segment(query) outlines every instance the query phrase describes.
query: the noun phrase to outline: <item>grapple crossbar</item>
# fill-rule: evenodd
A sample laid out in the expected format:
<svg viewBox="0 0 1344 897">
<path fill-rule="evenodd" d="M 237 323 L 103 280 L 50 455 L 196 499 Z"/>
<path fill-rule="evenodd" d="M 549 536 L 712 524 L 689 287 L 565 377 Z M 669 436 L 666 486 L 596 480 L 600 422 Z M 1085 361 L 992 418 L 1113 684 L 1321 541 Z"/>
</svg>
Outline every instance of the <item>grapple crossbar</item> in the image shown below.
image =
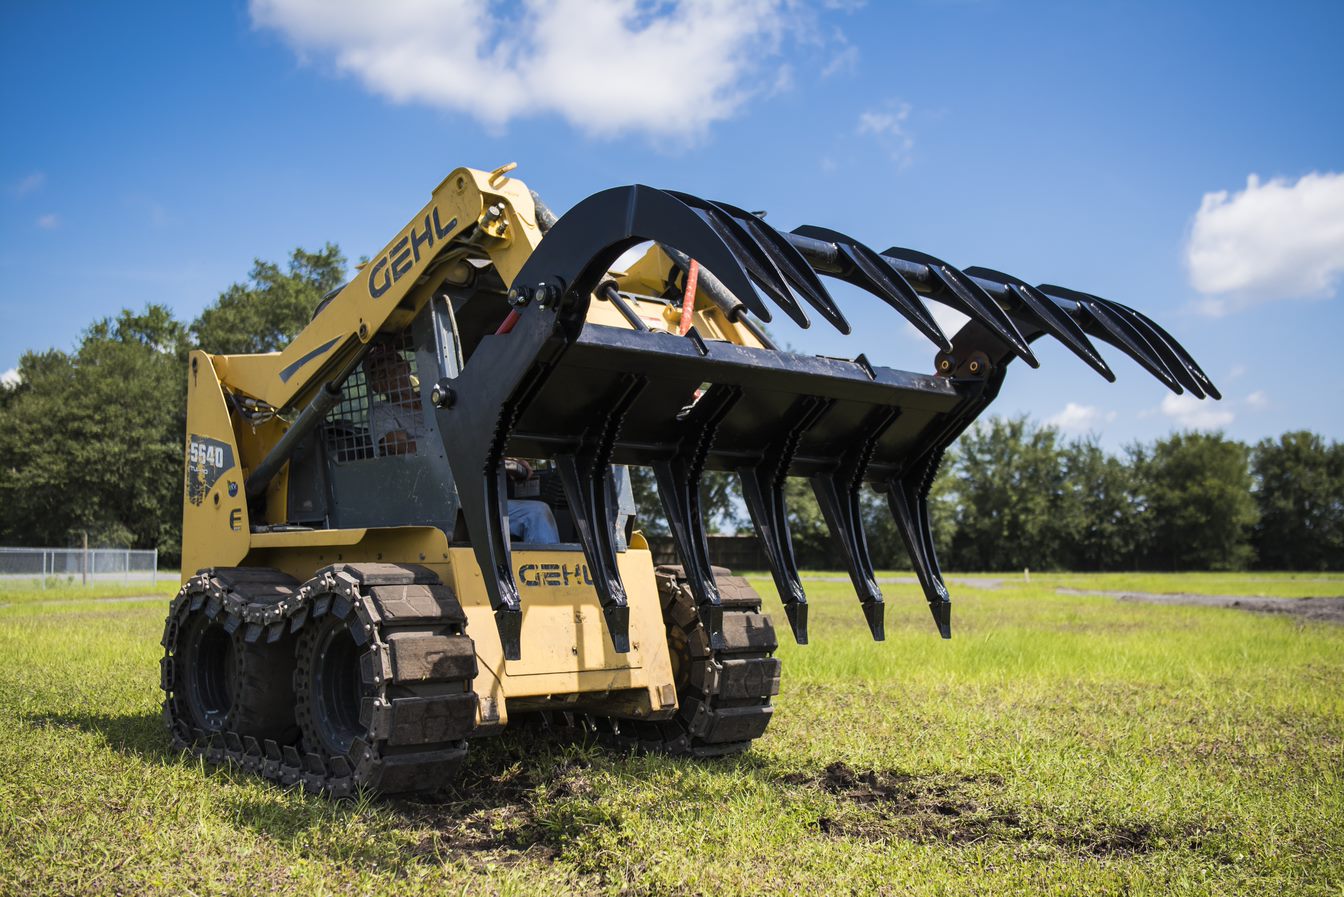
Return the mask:
<svg viewBox="0 0 1344 897">
<path fill-rule="evenodd" d="M 512 328 L 482 338 L 451 386 L 456 400 L 437 411 L 466 524 L 492 600 L 506 656 L 518 656 L 522 607 L 511 564 L 506 502 L 498 477 L 505 454 L 555 459 L 615 648 L 628 651 L 626 593 L 618 570 L 602 473 L 613 463 L 650 466 L 691 588 L 710 632 L 720 633 L 720 600 L 709 558 L 698 494 L 705 469 L 736 471 L 797 641 L 807 642 L 806 598 L 789 536 L 783 487 L 790 476 L 807 477 L 844 558 L 872 635 L 883 639 L 883 602 L 861 525 L 860 489 L 866 483 L 885 494 L 941 635 L 950 638 L 950 600 L 936 560 L 927 507 L 928 492 L 945 450 L 993 399 L 1013 357 L 1038 365 L 1029 343 L 1044 335 L 1053 335 L 1109 380 L 1115 377 L 1088 337 L 1114 344 L 1177 392 L 1219 397 L 1212 383 L 1176 340 L 1139 312 L 1095 296 L 1048 285 L 1037 287 L 988 268 L 960 270 L 928 254 L 897 248 L 879 253 L 837 232 L 809 226 L 784 234 L 737 207 L 635 185 L 594 194 L 554 223 L 511 285 Z M 933 374 L 918 374 L 874 365 L 862 356 L 851 360 L 809 356 L 701 338 L 584 323 L 589 303 L 622 251 L 649 239 L 669 248 L 669 257 L 693 258 L 708 269 L 736 315 L 771 320 L 767 298 L 796 322 L 807 326 L 806 305 L 846 333 L 849 325 L 817 275 L 847 280 L 887 303 L 939 346 Z M 970 321 L 949 340 L 922 302 L 927 297 L 968 314 Z"/>
</svg>

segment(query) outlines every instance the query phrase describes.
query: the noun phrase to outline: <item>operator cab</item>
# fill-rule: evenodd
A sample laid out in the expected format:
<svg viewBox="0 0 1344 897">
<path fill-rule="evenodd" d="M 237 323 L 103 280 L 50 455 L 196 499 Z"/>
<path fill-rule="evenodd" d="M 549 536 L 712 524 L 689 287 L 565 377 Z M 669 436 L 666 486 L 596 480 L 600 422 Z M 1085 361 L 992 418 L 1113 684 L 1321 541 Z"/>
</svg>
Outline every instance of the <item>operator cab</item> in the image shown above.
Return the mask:
<svg viewBox="0 0 1344 897">
<path fill-rule="evenodd" d="M 434 330 L 445 325 L 433 307 L 444 300 L 428 304 L 402 333 L 378 335 L 362 363 L 345 381 L 339 403 L 329 412 L 325 421 L 291 457 L 286 525 L 323 529 L 432 525 L 445 531 L 455 543 L 468 541 L 460 516 L 458 501 L 430 395 L 444 341 Z M 542 503 L 553 518 L 560 542 L 546 546 L 579 550 L 578 536 L 558 473 L 548 459 L 525 459 L 533 475 L 524 479 L 505 476 L 509 500 Z M 633 526 L 633 499 L 626 469 L 617 467 L 608 476 L 607 488 L 620 512 L 613 522 L 619 550 L 624 550 Z M 485 307 L 507 308 L 500 297 L 487 295 L 471 303 L 472 347 L 478 342 L 482 330 L 499 326 Z M 515 516 L 538 510 L 515 505 Z M 460 295 L 454 304 L 467 304 Z"/>
</svg>

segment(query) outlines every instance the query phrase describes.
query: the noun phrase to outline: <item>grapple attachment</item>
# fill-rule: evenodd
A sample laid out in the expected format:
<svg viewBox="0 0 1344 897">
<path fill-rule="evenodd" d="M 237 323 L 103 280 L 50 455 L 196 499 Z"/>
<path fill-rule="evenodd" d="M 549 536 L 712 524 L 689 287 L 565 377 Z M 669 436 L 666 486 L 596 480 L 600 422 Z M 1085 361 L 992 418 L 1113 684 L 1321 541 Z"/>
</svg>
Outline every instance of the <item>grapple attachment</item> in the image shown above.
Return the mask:
<svg viewBox="0 0 1344 897">
<path fill-rule="evenodd" d="M 940 633 L 950 638 L 950 599 L 936 559 L 927 506 L 927 495 L 945 450 L 993 400 L 1013 357 L 1038 365 L 1029 343 L 1044 334 L 1054 336 L 1110 381 L 1115 377 L 1087 336 L 1115 344 L 1175 391 L 1218 397 L 1206 375 L 1170 335 L 1136 311 L 1094 296 L 1047 285 L 1037 287 L 988 268 L 958 269 L 928 254 L 896 248 L 880 253 L 833 230 L 808 226 L 784 234 L 737 207 L 640 185 L 595 193 L 553 224 L 511 285 L 509 324 L 480 340 L 451 386 L 455 400 L 437 411 L 466 523 L 496 614 L 506 657 L 518 657 L 521 605 L 511 563 L 507 511 L 499 474 L 505 455 L 555 458 L 615 649 L 628 650 L 628 609 L 616 559 L 603 473 L 611 463 L 650 466 L 702 620 L 720 637 L 720 598 L 708 554 L 699 487 L 705 469 L 736 471 L 795 637 L 807 642 L 807 604 L 788 529 L 784 487 L 788 476 L 807 477 L 844 558 L 872 636 L 883 639 L 883 604 L 861 523 L 860 490 L 865 482 L 885 494 Z M 861 355 L 852 360 L 810 356 L 704 338 L 692 328 L 685 336 L 584 323 L 595 290 L 609 295 L 608 270 L 623 251 L 643 241 L 656 241 L 672 259 L 693 259 L 712 273 L 728 296 L 729 317 L 770 319 L 772 305 L 806 327 L 806 305 L 844 333 L 850 327 L 818 274 L 845 280 L 892 306 L 938 346 L 934 374 L 919 374 L 874 365 Z M 927 297 L 968 314 L 970 322 L 948 340 L 924 304 Z"/>
</svg>

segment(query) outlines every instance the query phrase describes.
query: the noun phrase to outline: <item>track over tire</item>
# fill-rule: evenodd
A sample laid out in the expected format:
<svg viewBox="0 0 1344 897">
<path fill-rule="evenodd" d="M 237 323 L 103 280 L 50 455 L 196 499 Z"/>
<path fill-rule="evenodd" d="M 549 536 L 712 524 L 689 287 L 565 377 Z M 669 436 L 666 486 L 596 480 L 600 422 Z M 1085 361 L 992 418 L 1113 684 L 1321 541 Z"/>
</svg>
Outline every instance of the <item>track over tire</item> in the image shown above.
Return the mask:
<svg viewBox="0 0 1344 897">
<path fill-rule="evenodd" d="M 305 585 L 311 618 L 299 639 L 294 677 L 295 714 L 303 736 L 305 758 L 324 757 L 340 770 L 333 790 L 367 787 L 385 793 L 431 790 L 448 785 L 466 755 L 466 739 L 476 724 L 477 698 L 471 686 L 477 671 L 474 644 L 465 634 L 466 618 L 452 591 L 424 567 L 387 564 L 345 564 L 326 568 Z"/>
<path fill-rule="evenodd" d="M 773 713 L 771 700 L 779 691 L 780 661 L 772 656 L 778 645 L 771 619 L 761 611 L 761 598 L 744 579 L 723 568 L 713 568 L 723 604 L 723 647 L 712 647 L 681 566 L 661 566 L 655 569 L 672 662 L 679 707 L 674 719 L 663 721 L 600 720 L 595 723 L 616 741 L 645 750 L 698 757 L 715 757 L 743 752 L 765 731 Z"/>
<path fill-rule="evenodd" d="M 293 640 L 283 636 L 270 642 L 255 638 L 249 641 L 238 610 L 247 605 L 269 606 L 293 595 L 299 584 L 283 573 L 267 568 L 206 570 L 189 580 L 172 603 L 162 642 L 165 649 L 161 682 L 166 695 L 164 710 L 170 729 L 181 746 L 192 739 L 196 730 L 209 736 L 226 732 L 290 745 L 298 738 L 292 712 L 293 696 L 289 688 L 293 667 Z"/>
<path fill-rule="evenodd" d="M 163 639 L 162 686 L 165 693 L 164 713 L 176 745 L 215 763 L 230 763 L 282 784 L 342 797 L 362 787 L 387 793 L 437 789 L 449 781 L 461 763 L 476 716 L 474 644 L 465 634 L 465 616 L 453 593 L 425 567 L 390 564 L 344 564 L 325 568 L 302 587 L 286 574 L 267 568 L 207 569 L 188 580 L 171 605 Z"/>
</svg>

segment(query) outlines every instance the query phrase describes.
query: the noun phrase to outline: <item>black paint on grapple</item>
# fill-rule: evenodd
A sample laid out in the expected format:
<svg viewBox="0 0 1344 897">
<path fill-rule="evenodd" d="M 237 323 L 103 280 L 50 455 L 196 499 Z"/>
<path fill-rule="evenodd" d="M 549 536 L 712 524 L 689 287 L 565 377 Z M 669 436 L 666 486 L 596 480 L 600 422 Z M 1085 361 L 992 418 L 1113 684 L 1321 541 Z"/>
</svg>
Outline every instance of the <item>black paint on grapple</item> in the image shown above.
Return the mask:
<svg viewBox="0 0 1344 897">
<path fill-rule="evenodd" d="M 735 206 L 633 185 L 592 195 L 554 223 L 514 280 L 509 296 L 520 313 L 510 331 L 483 337 L 457 377 L 455 405 L 437 410 L 468 533 L 491 599 L 506 657 L 519 656 L 520 597 L 513 573 L 500 471 L 505 455 L 557 458 L 615 648 L 628 645 L 626 592 L 618 573 L 603 490 L 584 487 L 609 463 L 652 466 L 683 566 L 684 581 L 715 644 L 722 640 L 722 598 L 709 559 L 698 493 L 704 470 L 737 471 L 797 641 L 806 642 L 806 602 L 788 534 L 784 486 L 788 476 L 809 478 L 845 558 L 874 638 L 883 637 L 882 602 L 857 511 L 863 482 L 885 493 L 940 633 L 950 636 L 950 600 L 936 560 L 927 507 L 928 491 L 945 450 L 995 398 L 1008 364 L 1015 357 L 1038 364 L 1027 344 L 1045 334 L 1059 339 L 1105 377 L 1114 377 L 1085 334 L 1117 345 L 1172 389 L 1216 397 L 1217 392 L 1183 347 L 1144 315 L 1098 297 L 1051 286 L 1035 287 L 989 268 L 961 270 L 927 253 L 895 248 L 879 253 L 834 230 L 806 225 L 784 234 Z M 801 355 L 701 338 L 586 324 L 588 304 L 620 253 L 646 240 L 708 268 L 736 301 L 727 313 L 770 320 L 770 302 L 801 324 L 806 303 L 843 331 L 849 327 L 817 274 L 844 279 L 894 307 L 939 346 L 934 373 L 922 375 L 873 365 L 863 356 L 850 360 Z M 971 318 L 949 341 L 922 303 L 924 298 L 946 303 Z"/>
</svg>

